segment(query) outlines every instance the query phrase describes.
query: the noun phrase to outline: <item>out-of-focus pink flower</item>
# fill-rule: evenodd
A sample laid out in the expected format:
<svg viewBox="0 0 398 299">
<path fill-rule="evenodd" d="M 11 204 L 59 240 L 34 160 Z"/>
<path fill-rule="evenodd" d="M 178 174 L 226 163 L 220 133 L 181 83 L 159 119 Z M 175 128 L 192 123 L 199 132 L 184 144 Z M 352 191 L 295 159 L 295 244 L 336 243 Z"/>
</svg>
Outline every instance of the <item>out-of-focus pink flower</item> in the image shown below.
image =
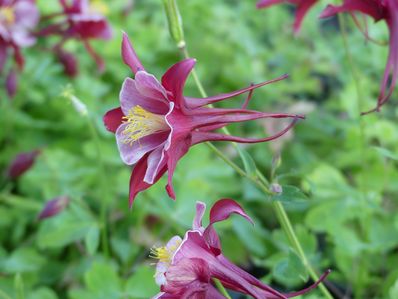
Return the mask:
<svg viewBox="0 0 398 299">
<path fill-rule="evenodd" d="M 23 69 L 24 63 L 24 59 L 21 52 L 21 48 L 32 46 L 35 43 L 36 39 L 31 32 L 36 26 L 39 20 L 39 13 L 34 0 L 0 0 L 0 73 L 2 72 L 8 57 L 9 53 L 12 53 L 15 62 L 18 66 L 20 70 Z M 12 68 L 8 73 L 6 81 L 6 89 L 10 97 L 14 96 L 17 88 L 17 80 L 15 71 Z"/>
<path fill-rule="evenodd" d="M 381 106 L 389 99 L 396 85 L 398 77 L 398 1 L 394 0 L 344 0 L 343 4 L 339 6 L 329 5 L 322 13 L 320 17 L 323 18 L 329 17 L 342 12 L 350 12 L 354 18 L 354 13 L 358 12 L 370 16 L 377 22 L 382 20 L 385 21 L 388 27 L 390 36 L 389 39 L 389 53 L 385 70 L 382 80 L 377 105 L 377 107 L 365 113 L 365 114 L 370 112 L 379 111 Z"/>
<path fill-rule="evenodd" d="M 61 212 L 66 208 L 70 201 L 68 197 L 66 196 L 59 196 L 47 202 L 44 208 L 41 212 L 38 217 L 39 220 L 41 220 L 52 217 L 59 214 Z"/>
<path fill-rule="evenodd" d="M 16 179 L 30 169 L 33 165 L 37 156 L 39 155 L 40 151 L 38 150 L 34 150 L 34 151 L 22 153 L 18 154 L 11 163 L 9 167 L 7 172 L 7 176 L 12 179 Z"/>
<path fill-rule="evenodd" d="M 319 0 L 261 0 L 257 2 L 257 8 L 266 8 L 272 6 L 276 4 L 285 3 L 287 2 L 292 4 L 296 6 L 297 7 L 296 11 L 295 20 L 293 26 L 294 33 L 297 34 L 299 31 L 301 27 L 302 22 L 305 16 L 308 12 L 318 1 Z"/>
<path fill-rule="evenodd" d="M 62 49 L 61 49 L 57 52 L 57 56 L 62 65 L 63 65 L 65 74 L 72 78 L 77 76 L 78 74 L 78 63 L 76 58 L 73 54 Z"/>
<path fill-rule="evenodd" d="M 183 95 L 183 91 L 186 80 L 196 62 L 194 59 L 186 59 L 172 66 L 163 76 L 160 82 L 152 75 L 145 71 L 126 35 L 124 33 L 122 47 L 122 54 L 124 62 L 130 66 L 136 79 L 126 78 L 120 93 L 120 107 L 107 112 L 103 119 L 107 129 L 115 133 L 118 146 L 122 160 L 128 165 L 135 165 L 130 182 L 130 193 L 129 200 L 131 205 L 136 195 L 158 181 L 163 174 L 168 170 L 168 182 L 166 189 L 170 197 L 175 198 L 172 182 L 172 178 L 178 161 L 185 155 L 191 146 L 205 141 L 231 141 L 245 143 L 252 143 L 268 141 L 275 139 L 287 132 L 301 116 L 282 113 L 266 113 L 244 109 L 229 109 L 209 108 L 204 106 L 214 103 L 245 93 L 259 87 L 286 78 L 284 76 L 236 91 L 207 98 L 188 98 Z M 224 135 L 213 131 L 232 123 L 265 118 L 285 118 L 290 117 L 295 119 L 285 129 L 270 137 L 255 139 Z"/>
<path fill-rule="evenodd" d="M 285 294 L 280 293 L 229 261 L 222 253 L 219 237 L 214 229 L 213 224 L 227 219 L 233 213 L 240 215 L 252 223 L 252 221 L 239 204 L 230 199 L 221 199 L 210 209 L 210 223 L 205 229 L 202 225 L 202 220 L 206 207 L 204 203 L 197 201 L 196 212 L 192 229 L 186 232 L 182 240 L 178 235 L 172 238 L 165 247 L 153 248 L 150 255 L 157 260 L 155 279 L 162 292 L 153 298 L 171 298 L 175 299 L 182 298 L 212 299 L 225 298 L 215 288 L 212 284 L 212 278 L 218 279 L 225 287 L 234 291 L 249 295 L 257 299 L 276 298 L 291 298 L 304 294 L 317 286 L 328 275 L 328 271 L 314 284 L 308 288 L 297 292 Z"/>
</svg>

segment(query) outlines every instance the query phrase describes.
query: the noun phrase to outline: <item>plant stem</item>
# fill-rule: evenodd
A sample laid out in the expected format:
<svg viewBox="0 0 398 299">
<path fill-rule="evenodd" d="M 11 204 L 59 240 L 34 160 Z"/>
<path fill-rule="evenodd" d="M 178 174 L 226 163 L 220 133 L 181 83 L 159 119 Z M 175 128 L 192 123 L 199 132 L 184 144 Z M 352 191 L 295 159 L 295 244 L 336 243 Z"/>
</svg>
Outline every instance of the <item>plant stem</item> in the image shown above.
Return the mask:
<svg viewBox="0 0 398 299">
<path fill-rule="evenodd" d="M 319 277 L 309 262 L 295 233 L 289 218 L 281 202 L 274 200 L 272 205 L 275 211 L 278 220 L 291 245 L 300 257 L 309 274 L 314 281 L 318 281 Z M 224 161 L 234 169 L 239 174 L 249 180 L 262 190 L 263 193 L 267 195 L 273 195 L 273 193 L 269 190 L 267 181 L 257 167 L 256 172 L 259 178 L 254 178 L 248 174 L 241 168 L 232 161 L 219 150 L 211 143 L 207 142 L 206 144 Z M 202 97 L 208 97 L 199 78 L 194 68 L 192 71 L 192 75 L 196 85 Z M 333 297 L 322 283 L 318 286 L 326 298 L 333 299 Z M 190 58 L 188 51 L 186 47 L 182 47 L 181 50 L 185 58 Z M 223 127 L 223 132 L 230 135 L 229 130 Z M 217 286 L 222 285 L 218 280 L 214 280 Z M 239 147 L 236 143 L 233 143 L 235 147 Z M 228 297 L 223 293 L 224 296 Z"/>
<path fill-rule="evenodd" d="M 214 278 L 213 277 L 213 281 L 218 289 L 222 295 L 228 299 L 232 299 L 231 297 L 226 290 L 222 284 L 218 279 Z"/>
<path fill-rule="evenodd" d="M 104 162 L 102 157 L 100 144 L 101 144 L 100 138 L 96 128 L 92 120 L 89 115 L 86 115 L 87 121 L 90 132 L 95 143 L 97 154 L 99 172 L 99 176 L 101 181 L 101 183 L 103 190 L 103 194 L 102 192 L 104 198 L 101 199 L 100 215 L 101 223 L 101 240 L 102 248 L 104 252 L 105 256 L 109 256 L 109 246 L 107 226 L 107 206 L 109 197 L 108 196 L 109 192 L 107 186 L 108 186 L 106 177 L 106 171 Z"/>
</svg>

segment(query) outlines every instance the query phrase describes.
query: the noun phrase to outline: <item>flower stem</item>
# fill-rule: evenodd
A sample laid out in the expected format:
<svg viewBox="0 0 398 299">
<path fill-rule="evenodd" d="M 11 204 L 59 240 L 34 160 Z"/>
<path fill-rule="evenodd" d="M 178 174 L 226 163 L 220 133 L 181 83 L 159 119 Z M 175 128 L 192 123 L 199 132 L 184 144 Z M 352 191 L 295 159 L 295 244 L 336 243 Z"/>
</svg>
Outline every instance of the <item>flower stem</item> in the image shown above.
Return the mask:
<svg viewBox="0 0 398 299">
<path fill-rule="evenodd" d="M 96 128 L 92 120 L 88 114 L 87 116 L 87 121 L 89 128 L 91 134 L 96 146 L 97 156 L 98 160 L 98 164 L 100 175 L 101 184 L 104 192 L 102 193 L 104 198 L 102 198 L 101 203 L 100 209 L 101 229 L 101 243 L 105 256 L 109 257 L 109 246 L 107 226 L 107 207 L 109 198 L 108 195 L 109 194 L 107 186 L 107 182 L 105 165 L 103 159 L 101 152 L 101 148 L 100 144 L 101 144 L 100 138 Z"/>
<path fill-rule="evenodd" d="M 232 299 L 231 297 L 226 290 L 222 284 L 218 279 L 214 278 L 213 277 L 213 281 L 220 292 L 224 297 L 228 299 Z"/>
<path fill-rule="evenodd" d="M 309 262 L 298 239 L 288 216 L 281 202 L 274 200 L 272 205 L 275 211 L 278 220 L 291 245 L 300 257 L 303 264 L 306 268 L 309 274 L 314 281 L 318 281 L 319 277 Z M 258 179 L 251 176 L 244 170 L 237 165 L 226 156 L 211 143 L 207 142 L 206 144 L 224 161 L 234 169 L 237 173 L 251 181 L 265 194 L 269 196 L 273 194 L 269 189 L 267 180 L 265 178 L 257 168 L 256 171 L 259 175 Z M 202 97 L 208 97 L 199 78 L 194 68 L 192 71 L 193 78 L 198 89 Z M 318 286 L 326 298 L 333 299 L 333 297 L 322 283 Z M 186 47 L 181 47 L 182 54 L 186 58 L 190 58 L 189 53 Z M 217 286 L 220 289 L 221 282 L 217 280 L 214 280 Z M 230 135 L 230 134 L 227 128 L 223 128 L 224 133 Z M 235 147 L 239 146 L 235 143 L 233 143 Z M 224 296 L 229 297 L 223 293 Z"/>
</svg>

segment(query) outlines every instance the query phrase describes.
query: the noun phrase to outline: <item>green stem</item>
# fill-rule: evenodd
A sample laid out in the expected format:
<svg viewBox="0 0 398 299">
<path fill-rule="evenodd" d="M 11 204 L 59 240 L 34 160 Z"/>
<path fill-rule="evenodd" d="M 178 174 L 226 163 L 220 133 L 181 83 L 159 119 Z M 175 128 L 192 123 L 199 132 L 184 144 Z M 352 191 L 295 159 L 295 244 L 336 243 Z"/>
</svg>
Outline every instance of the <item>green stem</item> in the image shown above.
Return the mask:
<svg viewBox="0 0 398 299">
<path fill-rule="evenodd" d="M 101 150 L 101 145 L 100 147 L 101 141 L 99 135 L 94 125 L 92 120 L 88 114 L 87 117 L 87 121 L 90 132 L 95 143 L 97 154 L 99 172 L 99 176 L 101 181 L 101 183 L 103 190 L 103 197 L 101 200 L 100 214 L 101 224 L 101 242 L 103 251 L 106 256 L 109 256 L 109 246 L 108 235 L 107 226 L 108 228 L 107 221 L 107 206 L 109 197 L 108 187 L 106 175 L 106 170 L 104 162 L 102 157 Z"/>
<path fill-rule="evenodd" d="M 295 233 L 293 227 L 283 206 L 280 202 L 274 200 L 273 205 L 277 218 L 281 225 L 283 230 L 287 236 L 291 245 L 300 257 L 309 274 L 314 281 L 318 281 L 319 277 L 309 262 Z M 240 175 L 247 178 L 266 194 L 270 195 L 274 194 L 268 189 L 268 182 L 266 179 L 257 168 L 256 171 L 258 178 L 254 178 L 248 174 L 226 156 L 211 143 L 207 141 L 207 144 L 218 156 L 235 170 Z M 208 97 L 194 68 L 192 71 L 193 78 L 202 97 Z M 318 286 L 326 298 L 333 299 L 333 297 L 322 283 Z M 190 58 L 187 48 L 183 47 L 181 50 L 185 58 Z M 220 284 L 225 292 L 225 290 L 220 281 L 214 280 L 218 288 Z M 231 135 L 230 134 L 227 128 L 223 128 L 224 133 Z M 235 147 L 239 146 L 235 143 L 233 143 Z M 228 297 L 223 293 L 224 296 Z"/>
<path fill-rule="evenodd" d="M 222 295 L 228 299 L 232 299 L 231 297 L 226 290 L 222 284 L 218 279 L 214 278 L 213 277 L 213 281 L 218 289 Z"/>
</svg>

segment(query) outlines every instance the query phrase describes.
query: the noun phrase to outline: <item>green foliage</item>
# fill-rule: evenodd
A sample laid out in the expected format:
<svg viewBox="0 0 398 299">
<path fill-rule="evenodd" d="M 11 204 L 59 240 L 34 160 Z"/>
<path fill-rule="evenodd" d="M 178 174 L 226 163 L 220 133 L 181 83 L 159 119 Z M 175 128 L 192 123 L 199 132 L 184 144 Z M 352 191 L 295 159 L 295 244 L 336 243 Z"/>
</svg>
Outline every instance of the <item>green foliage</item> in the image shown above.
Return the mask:
<svg viewBox="0 0 398 299">
<path fill-rule="evenodd" d="M 398 215 L 398 135 L 396 93 L 380 113 L 359 118 L 359 113 L 375 106 L 388 49 L 365 41 L 352 22 L 348 22 L 350 48 L 359 74 L 362 97 L 358 99 L 339 30 L 335 19 L 319 21 L 317 17 L 323 5 L 318 5 L 306 18 L 300 35 L 294 39 L 291 32 L 292 14 L 288 6 L 282 5 L 259 11 L 255 9 L 255 1 L 219 1 L 201 0 L 177 1 L 182 15 L 186 42 L 192 56 L 198 59 L 196 69 L 209 95 L 226 92 L 288 73 L 289 79 L 255 90 L 250 108 L 270 112 L 306 113 L 306 120 L 299 122 L 288 135 L 271 143 L 242 146 L 238 153 L 231 144 L 221 143 L 216 146 L 255 179 L 259 179 L 253 160 L 267 179 L 282 186 L 282 194 L 265 195 L 246 179 L 242 179 L 204 145 L 195 146 L 179 163 L 174 178 L 177 200 L 171 201 L 164 190 L 165 178 L 137 198 L 131 211 L 128 207 L 128 184 L 131 171 L 120 159 L 113 135 L 105 131 L 101 118 L 108 109 L 118 106 L 119 91 L 124 78 L 132 75 L 120 58 L 121 30 L 128 32 L 146 69 L 159 78 L 170 65 L 182 59 L 168 32 L 162 1 L 156 0 L 135 1 L 133 10 L 124 16 L 123 11 L 126 0 L 116 0 L 109 4 L 109 17 L 114 30 L 114 39 L 108 42 L 96 41 L 92 45 L 106 61 L 106 71 L 101 75 L 80 42 L 68 42 L 67 49 L 78 55 L 80 74 L 76 79 L 66 78 L 60 64 L 49 54 L 41 50 L 47 43 L 24 50 L 27 65 L 20 77 L 19 90 L 13 101 L 6 99 L 4 90 L 0 90 L 0 256 L 0 299 L 104 299 L 149 298 L 159 291 L 153 279 L 154 269 L 148 256 L 151 246 L 166 243 L 171 236 L 182 235 L 191 226 L 195 201 L 200 200 L 210 206 L 219 198 L 235 198 L 253 219 L 255 226 L 236 216 L 215 226 L 221 237 L 224 254 L 235 263 L 279 289 L 288 292 L 303 288 L 309 280 L 307 271 L 278 224 L 271 202 L 278 201 L 284 205 L 309 261 L 319 273 L 329 268 L 333 271 L 328 280 L 337 298 L 394 298 L 398 298 Z M 38 148 L 42 151 L 34 166 L 18 180 L 9 182 L 3 174 L 16 154 Z M 247 137 L 271 135 L 275 129 L 287 125 L 279 120 L 268 119 L 230 127 L 234 134 Z M 72 201 L 65 210 L 55 217 L 38 222 L 37 217 L 47 201 L 59 195 L 68 195 Z M 62 94 L 70 86 L 78 99 L 87 106 L 88 116 L 82 116 Z M 380 40 L 387 40 L 387 29 L 381 24 L 369 24 L 370 35 Z M 49 14 L 54 8 L 54 1 L 38 1 L 42 10 Z M 185 90 L 186 95 L 199 96 L 191 77 Z M 238 107 L 245 101 L 244 97 L 222 104 L 226 107 Z M 276 170 L 271 161 L 281 151 L 281 165 Z M 323 298 L 318 289 L 302 298 Z"/>
</svg>

